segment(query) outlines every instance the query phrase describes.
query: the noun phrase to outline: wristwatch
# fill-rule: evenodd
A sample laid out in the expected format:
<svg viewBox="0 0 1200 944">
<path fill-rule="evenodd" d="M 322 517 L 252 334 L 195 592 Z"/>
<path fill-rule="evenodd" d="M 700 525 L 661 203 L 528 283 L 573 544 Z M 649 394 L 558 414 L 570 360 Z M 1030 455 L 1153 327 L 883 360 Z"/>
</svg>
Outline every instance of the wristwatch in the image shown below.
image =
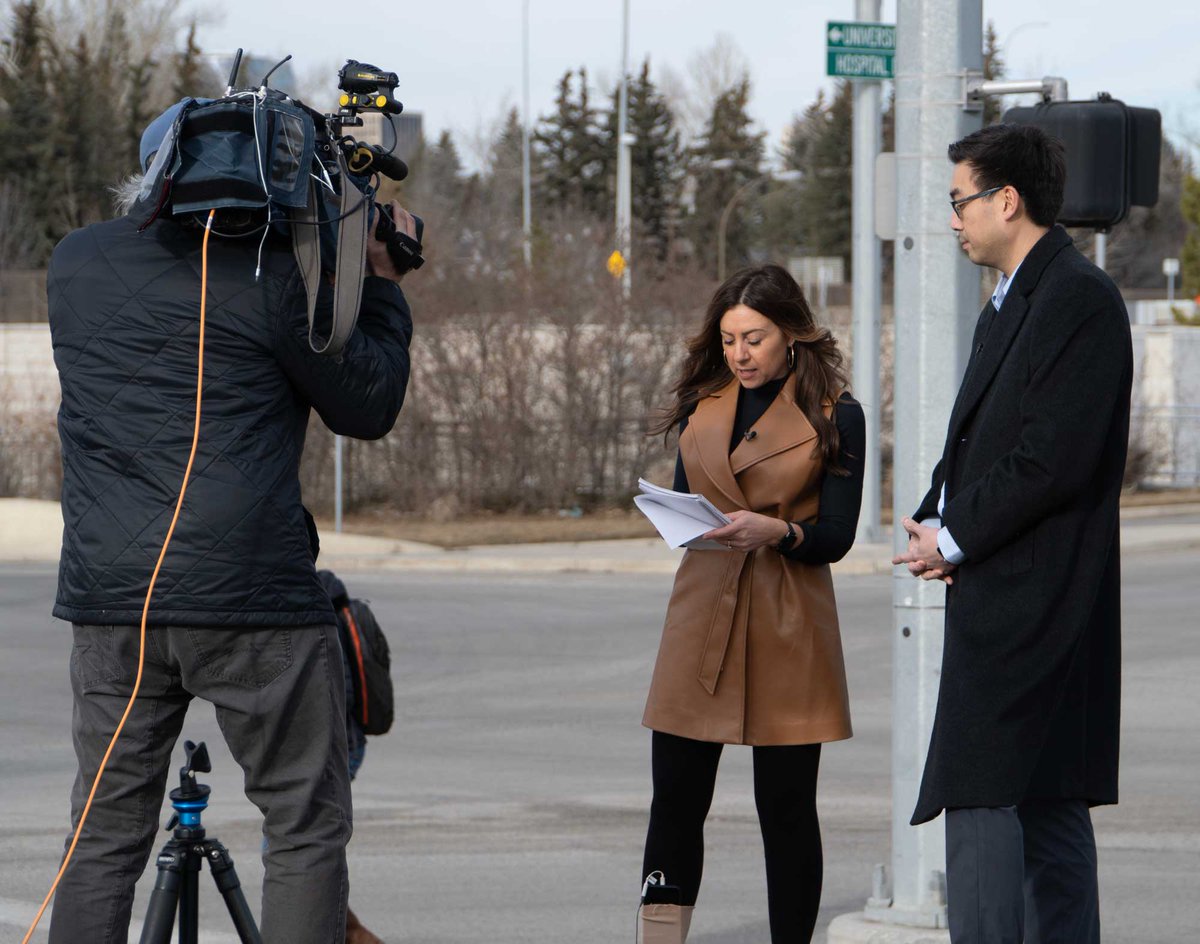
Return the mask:
<svg viewBox="0 0 1200 944">
<path fill-rule="evenodd" d="M 793 523 L 787 520 L 787 532 L 779 541 L 775 546 L 776 551 L 782 553 L 790 549 L 794 545 L 797 536 Z"/>
</svg>

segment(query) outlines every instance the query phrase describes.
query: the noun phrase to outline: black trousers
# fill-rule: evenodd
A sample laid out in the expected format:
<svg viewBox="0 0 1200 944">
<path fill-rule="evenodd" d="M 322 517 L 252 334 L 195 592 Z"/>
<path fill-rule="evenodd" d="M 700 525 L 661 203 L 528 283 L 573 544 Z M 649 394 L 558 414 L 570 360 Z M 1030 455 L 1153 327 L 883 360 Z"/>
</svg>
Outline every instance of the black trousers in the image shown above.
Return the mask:
<svg viewBox="0 0 1200 944">
<path fill-rule="evenodd" d="M 1010 807 L 953 809 L 946 812 L 948 923 L 953 944 L 1096 944 L 1100 943 L 1096 848 L 1088 805 L 1080 800 L 1037 800 Z"/>
<path fill-rule="evenodd" d="M 811 940 L 819 907 L 823 869 L 821 839 L 815 801 L 820 745 L 753 747 L 755 797 L 764 847 L 772 944 L 806 944 Z M 643 863 L 643 876 L 661 870 L 668 884 L 680 886 L 683 905 L 695 905 L 700 886 L 704 859 L 703 828 L 711 803 L 722 744 L 684 738 L 655 731 L 652 736 L 653 797 Z"/>
</svg>

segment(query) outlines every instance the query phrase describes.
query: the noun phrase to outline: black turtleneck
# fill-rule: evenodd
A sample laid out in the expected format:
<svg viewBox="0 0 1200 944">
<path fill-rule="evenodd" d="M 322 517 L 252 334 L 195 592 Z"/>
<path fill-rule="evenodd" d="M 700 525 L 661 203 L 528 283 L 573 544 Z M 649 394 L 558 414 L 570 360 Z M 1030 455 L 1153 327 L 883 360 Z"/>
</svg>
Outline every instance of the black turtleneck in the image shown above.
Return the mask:
<svg viewBox="0 0 1200 944">
<path fill-rule="evenodd" d="M 738 402 L 729 449 L 731 453 L 771 405 L 786 382 L 787 375 L 781 378 L 767 382 L 758 387 L 752 388 L 739 387 Z"/>
<path fill-rule="evenodd" d="M 857 528 L 863 482 L 865 443 L 865 418 L 860 404 L 845 392 L 837 403 L 832 416 L 839 433 L 839 463 L 851 474 L 843 476 L 823 473 L 817 518 L 813 523 L 794 523 L 804 539 L 782 555 L 792 560 L 812 564 L 831 563 L 843 558 L 853 544 Z M 752 388 L 739 387 L 738 400 L 729 448 L 731 453 L 767 410 L 786 382 L 786 377 Z M 681 492 L 690 491 L 681 456 L 677 456 L 674 489 Z M 679 425 L 681 434 L 689 419 L 684 418 Z"/>
</svg>

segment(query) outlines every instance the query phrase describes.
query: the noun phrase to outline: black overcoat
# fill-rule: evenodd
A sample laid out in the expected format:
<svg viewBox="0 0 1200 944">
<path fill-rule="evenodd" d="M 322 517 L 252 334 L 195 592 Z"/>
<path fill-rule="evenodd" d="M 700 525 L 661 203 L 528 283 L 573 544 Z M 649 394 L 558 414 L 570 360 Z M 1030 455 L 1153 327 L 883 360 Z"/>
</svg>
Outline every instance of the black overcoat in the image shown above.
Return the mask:
<svg viewBox="0 0 1200 944">
<path fill-rule="evenodd" d="M 947 591 L 942 675 L 933 731 L 913 824 L 929 821 L 945 808 L 1007 806 L 1032 798 L 1077 798 L 1095 805 L 1117 801 L 1120 662 L 1120 601 L 1118 503 L 1127 448 L 1132 362 L 1130 328 L 1121 296 L 1111 280 L 1077 251 L 1065 230 L 1056 225 L 1041 238 L 1022 262 L 998 313 L 986 306 L 976 330 L 970 361 L 953 408 L 943 456 L 934 471 L 931 488 L 914 518 L 936 517 L 940 490 L 947 490 L 942 522 L 967 556 Z"/>
</svg>

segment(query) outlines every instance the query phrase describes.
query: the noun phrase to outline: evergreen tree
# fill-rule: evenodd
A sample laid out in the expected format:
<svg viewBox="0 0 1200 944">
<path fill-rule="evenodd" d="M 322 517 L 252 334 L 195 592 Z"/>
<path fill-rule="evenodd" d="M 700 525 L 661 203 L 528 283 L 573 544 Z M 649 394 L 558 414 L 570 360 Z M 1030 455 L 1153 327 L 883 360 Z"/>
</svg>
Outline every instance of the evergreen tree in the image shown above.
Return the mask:
<svg viewBox="0 0 1200 944">
<path fill-rule="evenodd" d="M 196 21 L 192 20 L 189 25 L 183 49 L 171 56 L 172 85 L 172 102 L 187 97 L 216 97 L 223 93 L 224 86 L 223 81 L 204 60 L 202 51 L 196 42 Z"/>
<path fill-rule="evenodd" d="M 743 76 L 740 81 L 718 96 L 700 139 L 688 157 L 695 186 L 693 211 L 686 224 L 695 257 L 705 270 L 716 274 L 720 219 L 730 200 L 742 186 L 760 176 L 763 157 L 765 132 L 754 132 L 747 109 L 750 93 L 749 76 Z M 748 258 L 750 228 L 745 222 L 747 212 L 738 213 L 735 207 L 725 229 L 727 273 L 746 262 Z M 721 166 L 713 167 L 714 161 L 721 161 Z"/>
<path fill-rule="evenodd" d="M 1188 232 L 1180 254 L 1181 261 L 1182 291 L 1186 297 L 1200 298 L 1200 178 L 1194 174 L 1188 174 L 1183 184 L 1181 205 L 1183 215 L 1188 227 Z"/>
<path fill-rule="evenodd" d="M 67 96 L 54 124 L 55 153 L 60 166 L 59 198 L 51 222 L 59 235 L 76 227 L 103 219 L 112 214 L 111 188 L 122 178 L 138 170 L 137 144 L 142 130 L 150 118 L 144 89 L 149 86 L 150 63 L 131 63 L 131 44 L 124 13 L 116 7 L 106 9 L 95 47 L 86 31 L 80 30 L 69 52 L 55 50 L 58 68 L 68 74 L 70 87 L 90 89 L 87 96 Z"/>
<path fill-rule="evenodd" d="M 464 207 L 464 227 L 470 227 L 480 241 L 479 257 L 486 258 L 493 269 L 511 275 L 523 271 L 523 155 L 524 127 L 520 112 L 515 107 L 510 109 L 490 145 L 486 169 L 481 181 L 472 177 Z M 539 222 L 536 183 L 539 179 L 538 152 L 531 147 L 532 222 L 536 233 Z"/>
<path fill-rule="evenodd" d="M 783 155 L 785 166 L 800 171 L 803 176 L 796 202 L 797 224 L 804 253 L 815 256 L 842 256 L 848 268 L 851 255 L 852 137 L 853 88 L 850 82 L 842 81 L 837 84 L 832 100 L 827 102 L 823 90 L 789 130 Z"/>
<path fill-rule="evenodd" d="M 1003 57 L 1004 51 L 999 45 L 994 22 L 989 20 L 984 33 L 983 60 L 983 79 L 990 81 L 1002 79 L 1005 75 L 1006 67 Z M 989 97 L 984 100 L 982 123 L 984 127 L 1000 122 L 1002 117 L 1003 103 L 999 97 Z"/>
<path fill-rule="evenodd" d="M 491 145 L 489 151 L 485 190 L 505 218 L 509 218 L 519 228 L 521 224 L 523 188 L 523 126 L 519 111 L 514 107 L 509 110 L 504 123 Z M 537 162 L 538 152 L 533 150 L 531 141 L 531 179 L 538 180 L 541 176 Z"/>
<path fill-rule="evenodd" d="M 54 221 L 56 228 L 64 231 L 78 226 L 91 215 L 81 202 L 94 196 L 100 187 L 98 167 L 105 131 L 100 126 L 104 119 L 111 116 L 109 107 L 103 103 L 96 110 L 91 96 L 66 96 L 56 117 L 51 130 L 56 162 L 61 170 L 61 196 L 57 208 L 61 218 Z M 69 52 L 58 53 L 59 66 L 71 88 L 86 87 L 93 75 L 95 60 L 87 35 L 81 32 Z"/>
<path fill-rule="evenodd" d="M 520 114 L 516 107 L 512 107 L 507 113 L 503 124 L 489 147 L 488 162 L 489 169 L 492 174 L 514 174 L 519 178 L 522 171 L 523 159 L 523 126 Z"/>
<path fill-rule="evenodd" d="M 540 168 L 538 192 L 539 202 L 547 208 L 563 211 L 582 210 L 595 215 L 605 215 L 609 204 L 605 199 L 610 184 L 608 178 L 610 148 L 595 108 L 590 104 L 586 68 L 578 69 L 578 93 L 574 91 L 572 79 L 575 73 L 569 69 L 560 79 L 553 114 L 541 119 L 533 140 L 538 151 Z"/>
<path fill-rule="evenodd" d="M 47 91 L 48 51 L 45 21 L 37 0 L 13 4 L 11 37 L 2 43 L 5 68 L 0 69 L 0 181 L 9 185 L 10 200 L 20 206 L 24 217 L 36 222 L 30 243 L 30 254 L 35 258 L 42 258 L 52 245 L 56 233 L 48 221 L 54 209 L 55 161 L 52 146 L 47 148 L 47 110 L 45 104 Z"/>
<path fill-rule="evenodd" d="M 452 136 L 448 130 L 442 130 L 433 148 L 429 150 L 425 171 L 427 180 L 433 193 L 442 205 L 449 208 L 456 208 L 462 199 L 464 186 L 462 162 Z"/>
<path fill-rule="evenodd" d="M 147 122 L 175 98 L 172 81 L 198 73 L 202 66 L 193 30 L 182 52 L 174 49 L 178 0 L 127 0 L 123 3 L 60 2 L 48 6 L 38 0 L 13 2 L 2 41 L 3 66 L 0 70 L 0 185 L 3 189 L 7 220 L 26 219 L 34 241 L 22 240 L 22 254 L 33 264 L 43 263 L 51 247 L 70 229 L 112 215 L 111 187 L 138 170 L 138 141 Z"/>
<path fill-rule="evenodd" d="M 628 130 L 633 136 L 631 151 L 632 211 L 638 233 L 645 239 L 647 248 L 660 263 L 667 258 L 673 233 L 679 221 L 679 193 L 683 170 L 683 158 L 674 115 L 665 98 L 650 79 L 650 63 L 647 57 L 636 80 L 629 83 L 628 96 Z"/>
</svg>

